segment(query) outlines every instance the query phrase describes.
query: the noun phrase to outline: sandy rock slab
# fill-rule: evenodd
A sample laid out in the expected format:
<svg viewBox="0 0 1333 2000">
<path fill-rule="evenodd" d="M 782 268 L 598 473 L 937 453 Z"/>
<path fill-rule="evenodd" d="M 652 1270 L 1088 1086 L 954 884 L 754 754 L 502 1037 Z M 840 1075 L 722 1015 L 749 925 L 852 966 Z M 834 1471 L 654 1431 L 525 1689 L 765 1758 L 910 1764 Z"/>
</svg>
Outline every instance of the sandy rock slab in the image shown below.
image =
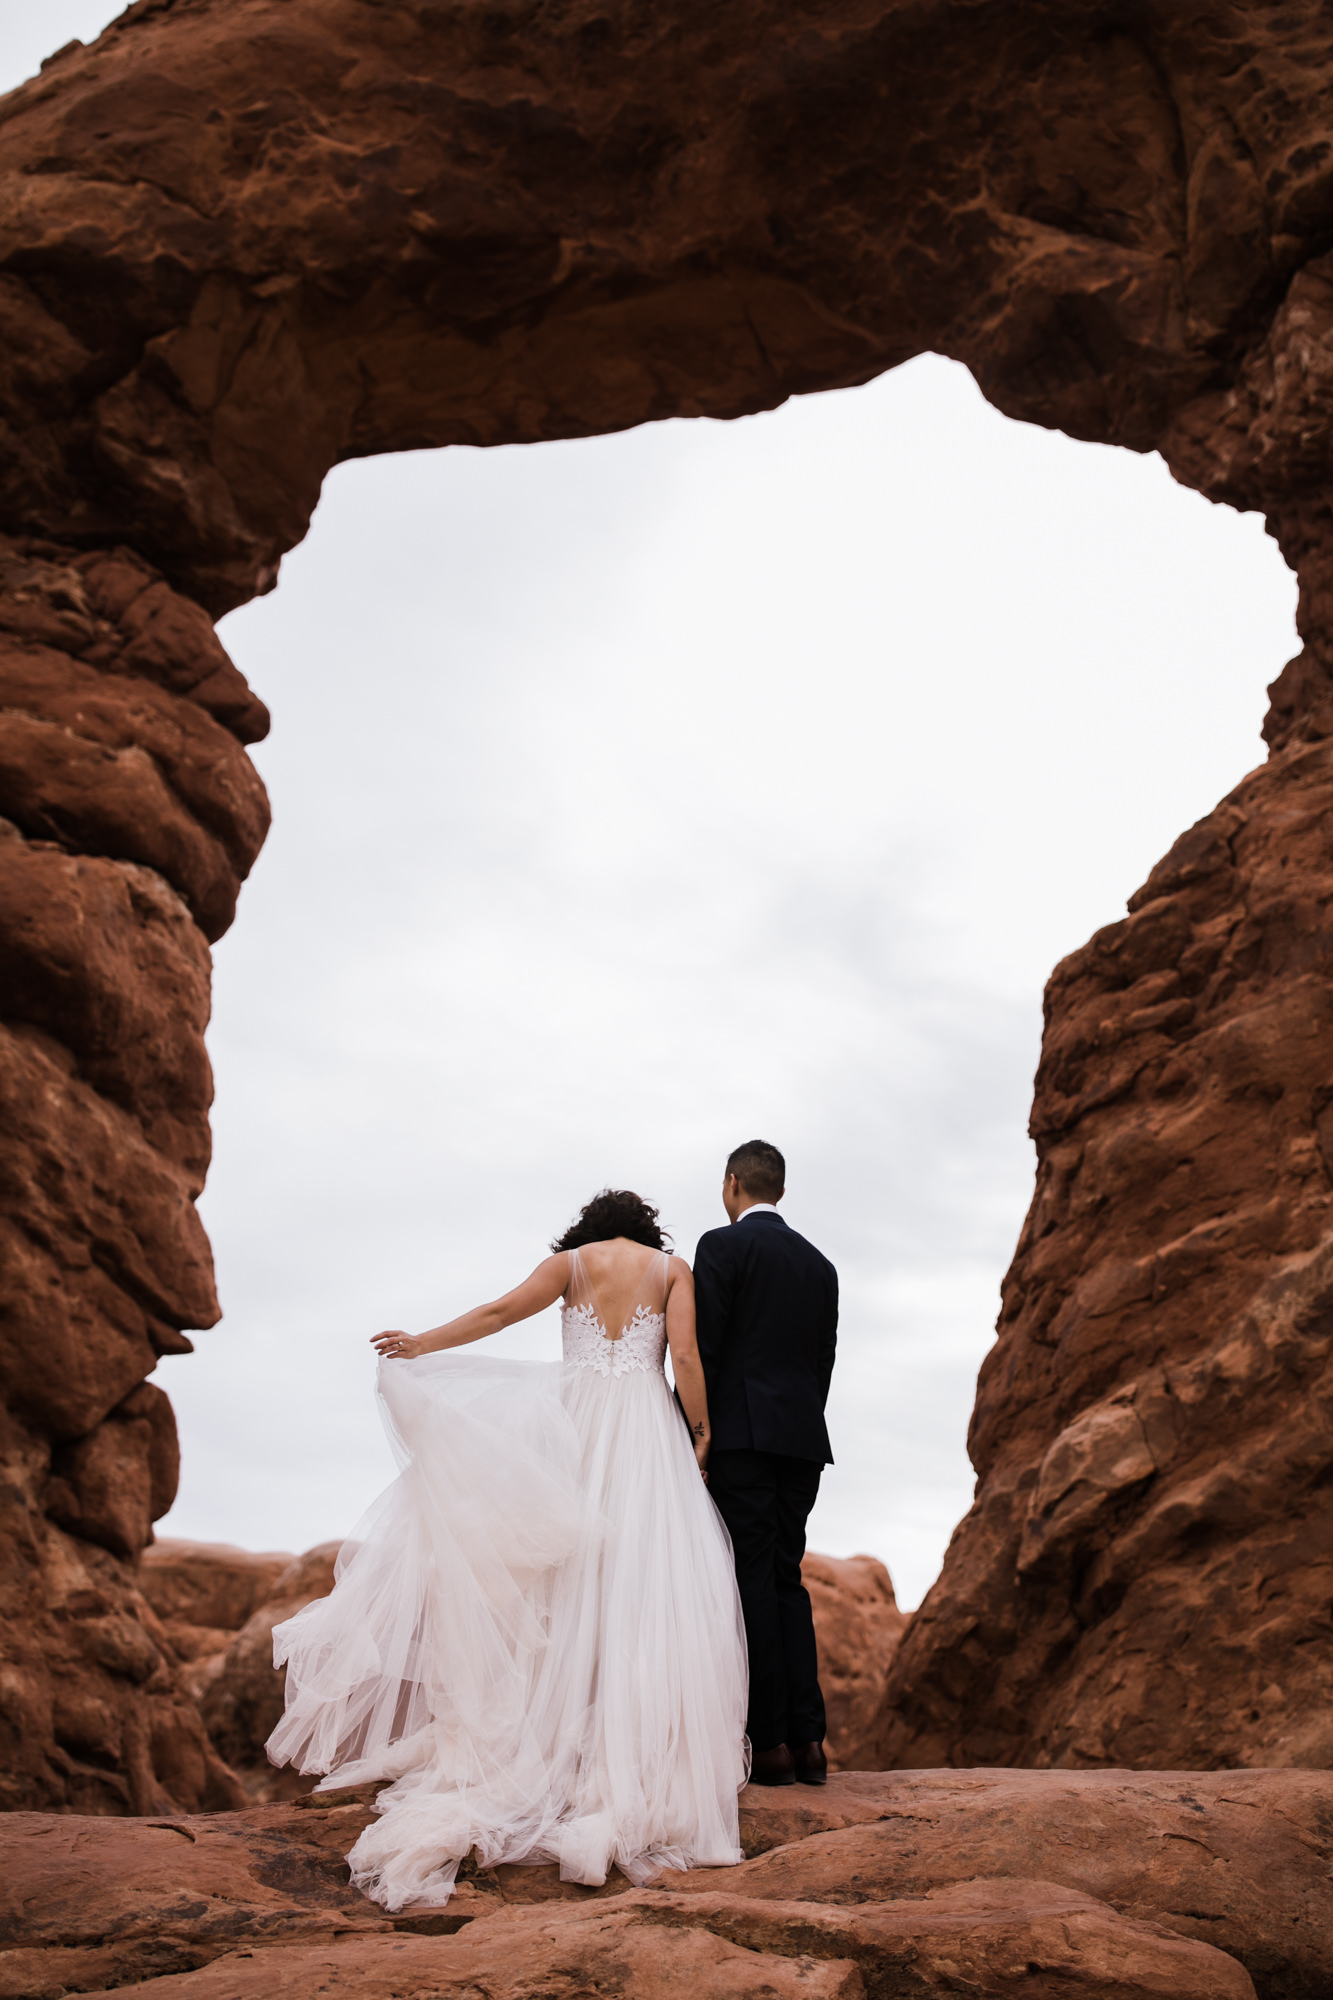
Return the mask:
<svg viewBox="0 0 1333 2000">
<path fill-rule="evenodd" d="M 122 1989 L 123 1994 L 187 2000 L 295 2000 L 345 1988 L 365 2000 L 475 1999 L 482 1992 L 491 2000 L 580 2000 L 595 1993 L 632 1994 L 644 2000 L 725 2000 L 763 1994 L 766 2000 L 865 2000 L 865 1996 L 961 1992 L 1058 2000 L 1081 1994 L 1101 2000 L 1249 2000 L 1255 1989 L 1237 1961 L 1157 1927 L 1124 1919 L 1093 1900 L 1053 1885 L 1006 1881 L 970 1884 L 924 1900 L 872 1906 L 853 1913 L 805 1903 L 753 1903 L 726 1895 L 682 1896 L 649 1890 L 583 1905 L 539 1905 L 483 1919 L 448 1938 L 353 1938 L 328 1946 L 264 1947 L 222 1959 L 199 1971 Z"/>
<path fill-rule="evenodd" d="M 351 1890 L 343 1855 L 371 1816 L 374 1787 L 226 1813 L 128 1821 L 13 1813 L 0 1821 L 0 2000 L 50 2000 L 63 1991 L 227 2000 L 348 1990 L 398 2000 L 609 1993 L 802 1996 L 804 2000 L 924 1993 L 1206 2000 L 1314 2000 L 1333 1991 L 1333 1784 L 1321 1773 L 1159 1774 L 1003 1771 L 835 1775 L 825 1790 L 747 1791 L 742 1798 L 742 1840 L 751 1858 L 733 1870 L 699 1870 L 638 1892 L 615 1877 L 600 1891 L 560 1883 L 553 1868 L 479 1870 L 469 1863 L 449 1908 L 387 1915 Z"/>
<path fill-rule="evenodd" d="M 385 1915 L 350 1888 L 344 1855 L 371 1817 L 369 1789 L 310 1812 L 295 1803 L 213 1814 L 133 1819 L 16 1813 L 0 1816 L 0 1994 L 6 2000 L 107 1989 L 190 1970 L 228 1953 L 268 1942 L 331 1941 L 350 1932 L 390 1930 Z"/>
<path fill-rule="evenodd" d="M 1197 1772 L 979 1770 L 851 1773 L 832 1779 L 822 1792 L 799 1788 L 763 1793 L 751 1786 L 742 1796 L 742 1838 L 749 1860 L 727 1876 L 728 1891 L 747 1898 L 801 1899 L 843 1907 L 918 1896 L 981 1877 L 1035 1877 L 1081 1891 L 1120 1912 L 1218 1947 L 1245 1966 L 1260 1995 L 1282 2000 L 1327 2000 L 1333 1993 L 1333 1773 L 1301 1770 Z M 708 1894 L 718 1877 L 695 1870 L 676 1882 Z"/>
</svg>

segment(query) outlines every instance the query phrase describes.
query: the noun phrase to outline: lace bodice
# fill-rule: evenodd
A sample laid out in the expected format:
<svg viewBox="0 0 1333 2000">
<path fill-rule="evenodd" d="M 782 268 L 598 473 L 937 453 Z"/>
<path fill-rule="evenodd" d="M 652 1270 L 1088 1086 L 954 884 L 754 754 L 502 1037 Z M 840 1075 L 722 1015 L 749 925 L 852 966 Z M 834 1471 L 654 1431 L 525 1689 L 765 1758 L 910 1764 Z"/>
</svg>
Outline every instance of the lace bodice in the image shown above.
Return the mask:
<svg viewBox="0 0 1333 2000">
<path fill-rule="evenodd" d="M 564 1307 L 562 1313 L 563 1354 L 566 1364 L 593 1369 L 605 1377 L 617 1377 L 633 1372 L 662 1372 L 667 1342 L 665 1315 L 639 1304 L 622 1334 L 614 1340 L 607 1335 L 592 1304 Z"/>
</svg>

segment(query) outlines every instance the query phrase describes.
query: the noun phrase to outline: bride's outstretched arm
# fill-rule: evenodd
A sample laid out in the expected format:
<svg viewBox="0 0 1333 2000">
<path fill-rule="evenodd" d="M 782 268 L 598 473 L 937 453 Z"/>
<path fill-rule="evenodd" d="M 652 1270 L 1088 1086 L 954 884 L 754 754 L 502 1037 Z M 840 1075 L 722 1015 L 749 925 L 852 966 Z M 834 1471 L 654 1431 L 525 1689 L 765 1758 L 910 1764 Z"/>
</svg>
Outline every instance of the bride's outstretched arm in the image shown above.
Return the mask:
<svg viewBox="0 0 1333 2000">
<path fill-rule="evenodd" d="M 672 1281 L 666 1304 L 666 1328 L 677 1395 L 689 1426 L 697 1462 L 705 1478 L 710 1436 L 705 1380 L 697 1346 L 693 1280 L 688 1266 L 683 1259 L 672 1257 L 670 1267 Z"/>
<path fill-rule="evenodd" d="M 476 1308 L 458 1318 L 414 1337 L 396 1329 L 373 1335 L 372 1344 L 381 1357 L 410 1359 L 475 1342 L 548 1308 L 562 1295 L 569 1283 L 569 1254 L 563 1251 L 544 1260 L 523 1283 L 496 1301 Z"/>
</svg>

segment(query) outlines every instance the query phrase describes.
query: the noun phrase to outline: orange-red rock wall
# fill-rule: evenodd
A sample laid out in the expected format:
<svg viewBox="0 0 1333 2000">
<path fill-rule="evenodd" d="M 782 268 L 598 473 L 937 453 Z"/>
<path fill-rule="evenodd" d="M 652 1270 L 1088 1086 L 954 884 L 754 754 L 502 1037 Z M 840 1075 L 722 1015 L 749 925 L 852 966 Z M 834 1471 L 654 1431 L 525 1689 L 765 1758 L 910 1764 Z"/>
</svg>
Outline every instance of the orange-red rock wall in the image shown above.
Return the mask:
<svg viewBox="0 0 1333 2000">
<path fill-rule="evenodd" d="M 1153 1766 L 1333 1765 L 1333 871 L 1333 741 L 1286 747 L 1180 840 L 1131 901 L 1130 914 L 1066 960 L 1052 976 L 1033 1116 L 1039 1163 L 1035 1197 L 1004 1290 L 998 1338 L 982 1369 L 970 1443 L 979 1476 L 976 1505 L 955 1535 L 941 1579 L 911 1623 L 891 1674 L 874 1762 Z"/>
<path fill-rule="evenodd" d="M 218 1315 L 209 1248 L 194 1206 L 208 1168 L 211 1079 L 203 1038 L 209 1011 L 209 942 L 225 929 L 268 822 L 266 795 L 241 743 L 263 733 L 267 719 L 218 644 L 208 617 L 128 550 L 81 552 L 0 538 L 0 1226 L 0 1379 L 5 1467 L 0 1617 L 6 1667 L 0 1685 L 0 1799 L 5 1805 L 150 1812 L 165 1802 L 226 1803 L 233 1795 L 154 1619 L 135 1589 L 133 1563 L 175 1495 L 180 1460 L 170 1402 L 149 1377 L 161 1356 L 190 1351 L 183 1328 L 210 1326 Z"/>
</svg>

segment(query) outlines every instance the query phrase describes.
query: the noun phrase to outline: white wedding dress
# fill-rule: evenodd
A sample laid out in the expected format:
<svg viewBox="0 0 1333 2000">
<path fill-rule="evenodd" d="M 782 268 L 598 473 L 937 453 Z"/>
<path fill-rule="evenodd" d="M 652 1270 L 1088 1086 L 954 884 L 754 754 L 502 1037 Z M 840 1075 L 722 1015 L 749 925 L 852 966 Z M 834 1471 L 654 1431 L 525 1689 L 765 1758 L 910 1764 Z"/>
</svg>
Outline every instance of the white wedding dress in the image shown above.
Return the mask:
<svg viewBox="0 0 1333 2000">
<path fill-rule="evenodd" d="M 377 1390 L 401 1472 L 340 1552 L 335 1590 L 274 1629 L 274 1663 L 287 1665 L 286 1713 L 267 1744 L 271 1760 L 325 1775 L 325 1788 L 392 1778 L 375 1803 L 378 1816 L 349 1853 L 354 1884 L 389 1909 L 448 1902 L 459 1863 L 475 1847 L 479 1864 L 557 1862 L 563 1879 L 599 1885 L 613 1862 L 640 1885 L 665 1869 L 739 1862 L 737 1793 L 748 1775 L 746 1646 L 728 1536 L 697 1469 L 688 1432 L 664 1376 L 667 1256 L 653 1255 L 620 1336 L 610 1338 L 576 1250 L 563 1311 L 563 1363 L 505 1361 L 468 1347 L 380 1365 Z"/>
</svg>

